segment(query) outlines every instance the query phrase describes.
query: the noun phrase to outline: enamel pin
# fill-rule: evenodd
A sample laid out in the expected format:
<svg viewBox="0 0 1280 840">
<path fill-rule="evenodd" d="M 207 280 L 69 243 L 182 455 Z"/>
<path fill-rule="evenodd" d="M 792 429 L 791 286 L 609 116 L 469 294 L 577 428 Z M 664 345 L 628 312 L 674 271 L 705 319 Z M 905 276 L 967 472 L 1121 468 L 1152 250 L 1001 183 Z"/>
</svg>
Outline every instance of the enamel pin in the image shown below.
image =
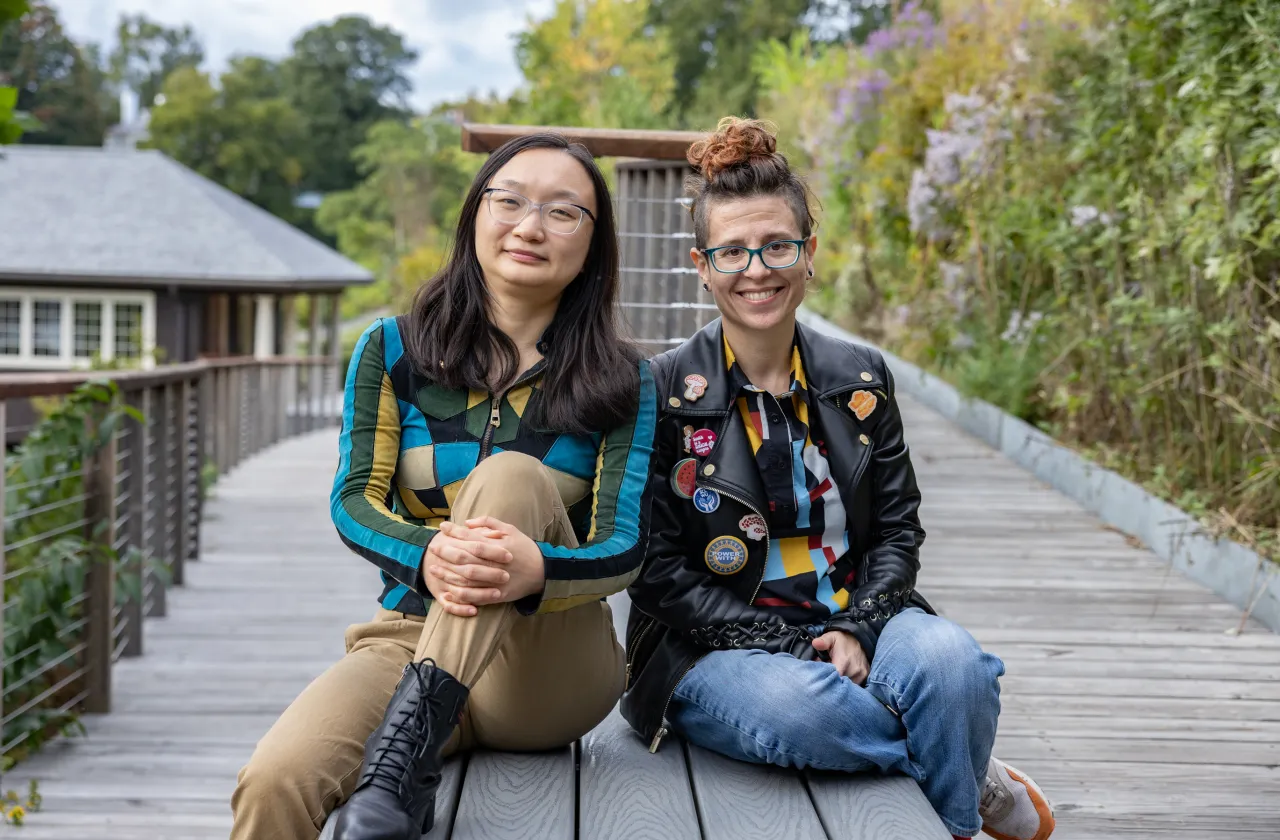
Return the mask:
<svg viewBox="0 0 1280 840">
<path fill-rule="evenodd" d="M 877 397 L 873 393 L 863 390 L 854 392 L 851 396 L 849 402 L 849 407 L 857 419 L 861 421 L 867 419 L 875 409 L 878 403 Z"/>
<path fill-rule="evenodd" d="M 698 374 L 689 374 L 684 380 L 686 387 L 684 394 L 685 399 L 690 402 L 694 402 L 704 395 L 708 384 L 706 378 Z"/>
<path fill-rule="evenodd" d="M 683 450 L 685 454 L 689 454 L 692 450 L 692 437 L 695 429 L 690 425 L 683 426 Z"/>
<path fill-rule="evenodd" d="M 696 478 L 697 464 L 694 458 L 686 458 L 675 465 L 671 475 L 671 484 L 673 491 L 680 497 L 686 499 L 693 498 L 696 488 Z"/>
<path fill-rule="evenodd" d="M 745 566 L 747 558 L 747 549 L 745 544 L 735 537 L 725 536 L 716 539 L 707 545 L 704 556 L 707 566 L 715 573 L 725 575 L 736 573 Z"/>
<path fill-rule="evenodd" d="M 701 513 L 710 514 L 716 511 L 720 505 L 720 496 L 718 492 L 705 488 L 697 488 L 692 497 L 694 505 Z"/>
<path fill-rule="evenodd" d="M 763 518 L 757 514 L 753 513 L 745 516 L 739 521 L 739 526 L 745 533 L 748 538 L 759 541 L 763 539 L 766 535 L 766 524 Z"/>
</svg>

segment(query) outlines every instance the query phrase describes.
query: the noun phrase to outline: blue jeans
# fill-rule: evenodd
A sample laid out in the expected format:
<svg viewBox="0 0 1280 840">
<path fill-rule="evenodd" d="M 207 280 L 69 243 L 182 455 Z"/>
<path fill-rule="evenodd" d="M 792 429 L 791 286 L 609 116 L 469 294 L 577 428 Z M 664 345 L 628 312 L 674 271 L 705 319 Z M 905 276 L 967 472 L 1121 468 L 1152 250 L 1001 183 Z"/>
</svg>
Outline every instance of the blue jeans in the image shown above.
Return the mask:
<svg viewBox="0 0 1280 840">
<path fill-rule="evenodd" d="M 678 684 L 667 715 L 672 728 L 690 742 L 738 760 L 820 770 L 901 772 L 915 779 L 951 834 L 972 837 L 982 828 L 977 806 L 995 736 L 1000 708 L 998 678 L 1005 672 L 1001 659 L 983 651 L 970 633 L 948 620 L 911 607 L 890 620 L 881 635 L 865 689 L 839 674 L 832 664 L 759 651 L 715 651 L 705 656 Z"/>
</svg>

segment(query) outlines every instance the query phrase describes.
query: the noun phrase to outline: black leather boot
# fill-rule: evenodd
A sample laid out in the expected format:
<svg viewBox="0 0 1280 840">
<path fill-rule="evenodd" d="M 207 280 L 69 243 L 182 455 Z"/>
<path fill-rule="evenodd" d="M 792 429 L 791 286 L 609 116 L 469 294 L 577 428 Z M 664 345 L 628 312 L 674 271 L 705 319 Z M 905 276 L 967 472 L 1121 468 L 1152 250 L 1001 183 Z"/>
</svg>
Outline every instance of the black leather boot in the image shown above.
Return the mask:
<svg viewBox="0 0 1280 840">
<path fill-rule="evenodd" d="M 353 794 L 339 812 L 333 840 L 416 840 L 432 828 L 435 794 L 441 780 L 442 764 L 441 752 L 458 724 L 469 690 L 432 661 L 407 665 L 382 721 L 366 742 L 362 773 Z"/>
</svg>

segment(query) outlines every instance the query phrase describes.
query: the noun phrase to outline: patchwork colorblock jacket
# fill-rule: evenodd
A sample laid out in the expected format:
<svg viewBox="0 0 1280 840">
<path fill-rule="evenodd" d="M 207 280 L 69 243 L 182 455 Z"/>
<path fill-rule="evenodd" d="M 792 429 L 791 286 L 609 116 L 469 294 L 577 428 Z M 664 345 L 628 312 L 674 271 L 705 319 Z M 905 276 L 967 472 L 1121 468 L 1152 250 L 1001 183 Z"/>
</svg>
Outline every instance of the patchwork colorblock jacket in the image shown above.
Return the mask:
<svg viewBox="0 0 1280 840">
<path fill-rule="evenodd" d="M 646 560 L 641 574 L 629 588 L 631 608 L 626 635 L 628 684 L 620 705 L 625 719 L 656 748 L 665 730 L 666 707 L 680 680 L 706 652 L 727 648 L 759 649 L 814 660 L 812 626 L 854 634 L 871 660 L 881 631 L 890 618 L 909 605 L 933 611 L 915 589 L 923 532 L 918 515 L 920 496 L 904 436 L 892 376 L 881 355 L 872 349 L 828 337 L 799 324 L 795 342 L 803 363 L 809 411 L 822 435 L 822 449 L 843 504 L 847 551 L 829 560 L 830 604 L 814 602 L 809 610 L 773 608 L 757 600 L 769 568 L 771 541 L 768 529 L 769 501 L 728 368 L 720 320 L 715 320 L 681 346 L 653 359 L 653 371 L 662 407 L 653 476 L 653 516 Z M 806 562 L 797 565 L 796 589 L 813 590 L 814 566 Z M 688 427 L 714 435 L 711 449 L 692 447 Z"/>
<path fill-rule="evenodd" d="M 522 613 L 562 611 L 622 590 L 636 577 L 645 552 L 651 496 L 647 481 L 654 452 L 657 410 L 655 385 L 647 361 L 640 363 L 636 412 L 624 426 L 590 435 L 561 434 L 537 428 L 528 418 L 536 416 L 543 363 L 526 372 L 502 394 L 443 388 L 415 371 L 403 349 L 400 317 L 376 320 L 359 338 L 347 373 L 338 466 L 330 501 L 332 519 L 345 544 L 379 568 L 383 585 L 379 601 L 384 608 L 424 616 L 430 594 L 421 582 L 420 567 L 427 546 L 447 517 L 462 482 L 482 459 L 501 451 L 521 452 L 539 459 L 556 481 L 580 545 L 572 549 L 538 542 L 545 563 L 546 583 L 543 593 L 516 603 Z"/>
</svg>

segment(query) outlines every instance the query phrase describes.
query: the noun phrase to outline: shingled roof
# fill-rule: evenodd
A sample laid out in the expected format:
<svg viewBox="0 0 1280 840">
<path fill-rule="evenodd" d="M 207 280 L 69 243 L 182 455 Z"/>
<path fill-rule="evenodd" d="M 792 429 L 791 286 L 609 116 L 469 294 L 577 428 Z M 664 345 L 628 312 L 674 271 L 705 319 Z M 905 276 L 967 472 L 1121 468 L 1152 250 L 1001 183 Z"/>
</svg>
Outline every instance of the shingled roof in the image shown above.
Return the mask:
<svg viewBox="0 0 1280 840">
<path fill-rule="evenodd" d="M 0 282 L 55 282 L 97 285 L 175 285 L 191 287 L 237 287 L 267 290 L 336 288 L 371 282 L 372 274 L 322 243 L 159 152 L 146 150 L 24 146 L 0 147 Z"/>
</svg>

